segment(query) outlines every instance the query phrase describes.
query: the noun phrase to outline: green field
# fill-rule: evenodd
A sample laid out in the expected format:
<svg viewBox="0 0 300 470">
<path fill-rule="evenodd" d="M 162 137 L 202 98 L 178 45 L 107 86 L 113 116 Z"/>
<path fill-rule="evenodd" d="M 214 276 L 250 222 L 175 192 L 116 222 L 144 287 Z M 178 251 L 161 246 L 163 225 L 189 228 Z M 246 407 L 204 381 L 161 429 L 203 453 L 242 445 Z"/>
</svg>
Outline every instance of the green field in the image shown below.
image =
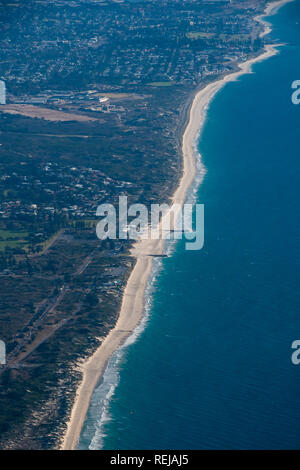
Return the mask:
<svg viewBox="0 0 300 470">
<path fill-rule="evenodd" d="M 222 41 L 227 42 L 237 41 L 238 42 L 244 42 L 249 40 L 250 36 L 247 34 L 218 34 L 214 33 L 196 32 L 190 32 L 186 34 L 187 38 L 192 40 L 205 39 L 211 39 L 216 38 Z"/>
<path fill-rule="evenodd" d="M 0 251 L 5 251 L 6 248 L 21 248 L 25 249 L 28 242 L 27 238 L 28 236 L 28 232 L 18 232 L 7 230 L 0 230 Z"/>
<path fill-rule="evenodd" d="M 154 82 L 148 83 L 149 86 L 158 87 L 169 87 L 175 85 L 175 83 L 171 81 L 167 81 L 169 82 Z"/>
</svg>

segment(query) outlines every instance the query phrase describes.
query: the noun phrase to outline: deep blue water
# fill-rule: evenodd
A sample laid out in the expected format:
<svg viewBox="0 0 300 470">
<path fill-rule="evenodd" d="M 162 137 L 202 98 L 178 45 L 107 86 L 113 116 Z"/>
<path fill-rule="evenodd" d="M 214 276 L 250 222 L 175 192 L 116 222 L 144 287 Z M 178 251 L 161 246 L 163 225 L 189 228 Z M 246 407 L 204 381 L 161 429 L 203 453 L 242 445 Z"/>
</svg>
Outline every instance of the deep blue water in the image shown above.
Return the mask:
<svg viewBox="0 0 300 470">
<path fill-rule="evenodd" d="M 254 66 L 254 74 L 242 77 L 238 82 L 228 84 L 215 98 L 210 107 L 199 146 L 208 173 L 198 192 L 198 202 L 205 203 L 205 248 L 198 252 L 185 251 L 183 242 L 179 242 L 172 257 L 165 259 L 156 281 L 147 325 L 136 341 L 114 358 L 104 382 L 95 392 L 81 438 L 79 448 L 139 449 L 300 449 L 300 368 L 291 363 L 291 343 L 300 337 L 299 251 L 300 231 L 299 207 L 300 193 L 300 156 L 299 151 L 300 107 L 291 103 L 291 82 L 300 78 L 300 0 L 284 7 L 272 20 L 274 27 L 272 36 L 289 45 L 282 47 L 280 55 Z M 105 420 L 99 427 L 99 419 L 103 410 L 101 402 L 109 390 L 112 397 L 106 400 Z"/>
</svg>

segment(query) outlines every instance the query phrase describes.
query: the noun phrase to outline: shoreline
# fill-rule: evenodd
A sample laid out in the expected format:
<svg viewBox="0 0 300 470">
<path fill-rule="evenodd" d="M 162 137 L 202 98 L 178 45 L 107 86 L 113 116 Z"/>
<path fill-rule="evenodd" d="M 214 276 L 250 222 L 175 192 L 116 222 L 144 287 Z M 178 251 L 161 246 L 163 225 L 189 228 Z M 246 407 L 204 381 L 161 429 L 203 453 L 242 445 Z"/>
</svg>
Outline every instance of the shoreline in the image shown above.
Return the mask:
<svg viewBox="0 0 300 470">
<path fill-rule="evenodd" d="M 276 14 L 279 10 L 280 8 L 286 4 L 293 2 L 295 0 L 278 0 L 270 2 L 266 5 L 266 7 L 263 14 L 256 17 L 254 18 L 263 25 L 264 25 L 265 29 L 264 30 L 259 36 L 261 38 L 269 34 L 272 30 L 272 26 L 269 22 L 264 19 L 264 17 L 272 16 Z"/>
<path fill-rule="evenodd" d="M 142 240 L 135 243 L 131 251 L 132 256 L 136 258 L 136 263 L 128 279 L 122 301 L 122 305 L 117 323 L 94 354 L 82 365 L 81 370 L 83 374 L 81 383 L 77 391 L 70 418 L 61 448 L 63 450 L 74 450 L 77 445 L 93 392 L 105 370 L 108 362 L 113 353 L 119 348 L 132 333 L 139 324 L 143 317 L 144 311 L 145 292 L 151 272 L 153 257 L 148 255 L 159 255 L 163 253 L 164 240 Z M 229 74 L 209 84 L 196 93 L 193 99 L 182 140 L 183 166 L 183 173 L 177 189 L 172 198 L 172 202 L 183 205 L 186 199 L 187 193 L 196 175 L 197 169 L 196 162 L 199 155 L 194 146 L 204 126 L 208 107 L 215 95 L 229 82 L 235 81 L 242 75 L 252 73 L 253 64 L 264 61 L 278 53 L 277 44 L 272 45 L 266 45 L 264 51 L 258 56 L 238 64 L 239 70 Z M 263 37 L 271 32 L 271 26 L 263 17 L 273 15 L 284 5 L 294 0 L 281 0 L 267 4 L 263 14 L 254 18 L 266 27 L 259 37 Z"/>
</svg>

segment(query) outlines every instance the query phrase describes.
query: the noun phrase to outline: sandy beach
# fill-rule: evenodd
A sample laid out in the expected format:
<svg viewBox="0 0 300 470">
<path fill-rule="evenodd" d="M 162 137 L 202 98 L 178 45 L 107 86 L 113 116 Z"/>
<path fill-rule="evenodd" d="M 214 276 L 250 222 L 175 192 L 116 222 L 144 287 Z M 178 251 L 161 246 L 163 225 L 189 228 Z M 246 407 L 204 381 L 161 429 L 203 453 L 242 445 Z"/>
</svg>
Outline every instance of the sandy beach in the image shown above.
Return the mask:
<svg viewBox="0 0 300 470">
<path fill-rule="evenodd" d="M 254 18 L 264 26 L 264 29 L 259 36 L 261 38 L 269 34 L 272 30 L 271 24 L 263 18 L 266 16 L 270 16 L 275 15 L 282 6 L 286 4 L 295 1 L 293 0 L 279 0 L 277 1 L 268 3 L 265 10 L 264 14 Z"/>
<path fill-rule="evenodd" d="M 114 352 L 134 330 L 142 319 L 144 311 L 145 291 L 151 270 L 153 257 L 148 255 L 163 254 L 163 240 L 142 240 L 135 243 L 131 253 L 136 259 L 136 264 L 128 280 L 122 301 L 121 309 L 118 321 L 114 327 L 98 349 L 82 367 L 83 378 L 77 392 L 70 419 L 62 446 L 63 450 L 75 449 L 79 439 L 92 394 L 107 365 L 109 359 Z M 183 165 L 183 174 L 178 187 L 173 197 L 173 202 L 182 205 L 185 201 L 189 187 L 193 183 L 196 173 L 196 158 L 194 145 L 202 130 L 209 104 L 219 90 L 229 82 L 236 81 L 240 76 L 251 72 L 253 64 L 263 61 L 279 52 L 274 45 L 267 45 L 264 52 L 259 56 L 239 64 L 240 70 L 230 74 L 221 79 L 214 82 L 197 92 L 192 104 L 187 125 L 182 139 Z M 270 25 L 264 20 L 264 16 L 274 14 L 283 5 L 294 0 L 283 0 L 268 4 L 264 14 L 255 19 L 264 25 L 265 29 L 260 36 L 264 36 L 269 33 L 271 29 Z"/>
</svg>

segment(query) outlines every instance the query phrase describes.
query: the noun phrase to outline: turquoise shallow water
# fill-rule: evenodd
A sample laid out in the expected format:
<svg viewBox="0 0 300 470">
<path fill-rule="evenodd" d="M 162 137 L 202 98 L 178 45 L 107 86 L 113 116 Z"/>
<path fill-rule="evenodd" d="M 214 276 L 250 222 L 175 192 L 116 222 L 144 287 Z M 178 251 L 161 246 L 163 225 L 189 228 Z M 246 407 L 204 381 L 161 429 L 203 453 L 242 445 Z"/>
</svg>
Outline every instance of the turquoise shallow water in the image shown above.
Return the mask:
<svg viewBox="0 0 300 470">
<path fill-rule="evenodd" d="M 79 448 L 130 449 L 300 449 L 300 368 L 291 363 L 291 343 L 300 337 L 299 253 L 300 228 L 299 211 L 300 189 L 299 181 L 300 165 L 298 144 L 300 135 L 300 107 L 291 103 L 291 82 L 300 78 L 300 0 L 284 7 L 272 21 L 274 28 L 272 35 L 280 42 L 286 42 L 279 55 L 254 66 L 254 74 L 244 76 L 236 83 L 227 84 L 211 104 L 199 146 L 208 173 L 197 194 L 198 202 L 205 203 L 205 248 L 198 252 L 185 251 L 183 242 L 178 243 L 172 256 L 164 261 L 152 285 L 153 293 L 147 321 L 130 343 L 113 357 L 104 379 L 95 392 L 80 440 Z"/>
</svg>

